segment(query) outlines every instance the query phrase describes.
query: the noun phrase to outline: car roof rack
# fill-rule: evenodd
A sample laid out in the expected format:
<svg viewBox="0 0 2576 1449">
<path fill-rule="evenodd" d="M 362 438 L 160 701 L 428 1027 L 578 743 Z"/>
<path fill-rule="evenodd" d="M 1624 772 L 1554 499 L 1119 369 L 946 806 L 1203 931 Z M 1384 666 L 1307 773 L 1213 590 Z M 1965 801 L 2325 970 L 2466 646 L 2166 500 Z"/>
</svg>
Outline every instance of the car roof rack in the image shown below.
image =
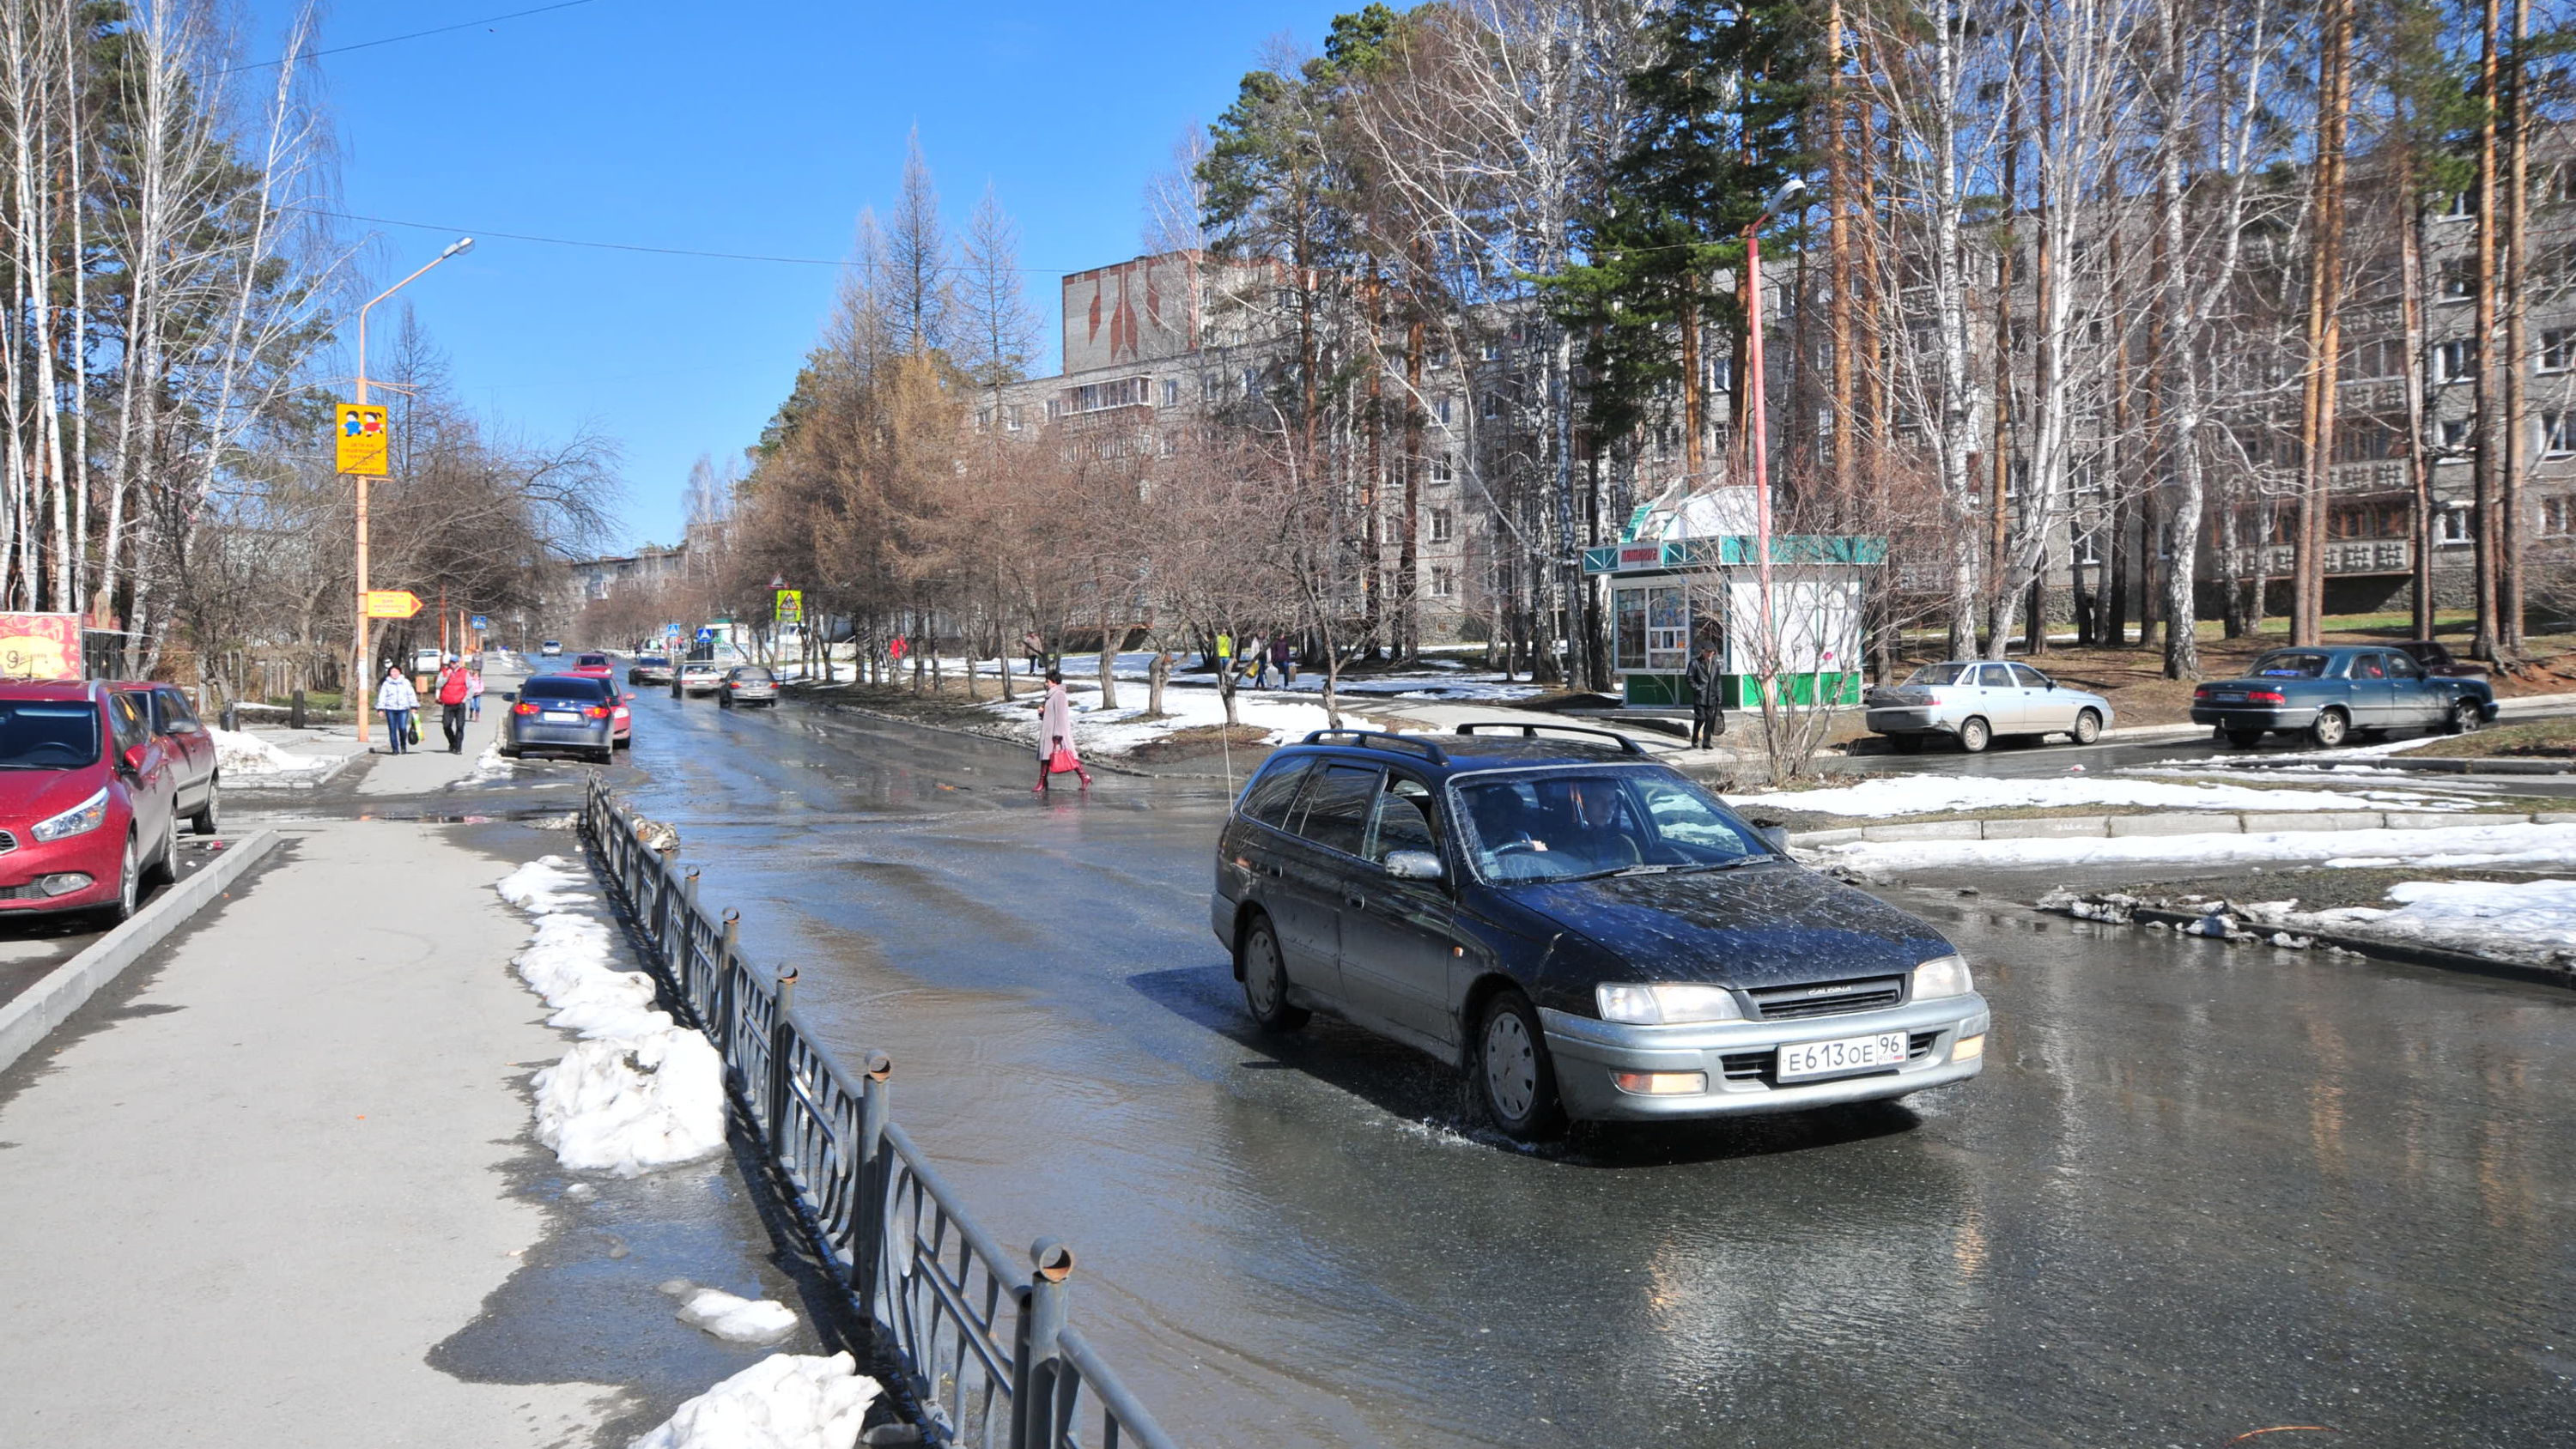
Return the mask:
<svg viewBox="0 0 2576 1449">
<path fill-rule="evenodd" d="M 1383 741 L 1386 746 L 1420 754 L 1431 764 L 1447 764 L 1447 753 L 1435 742 L 1427 738 L 1382 731 L 1342 728 L 1328 728 L 1310 732 L 1301 743 L 1308 744 L 1330 743 L 1327 737 L 1345 737 L 1363 744 L 1373 741 Z"/>
<path fill-rule="evenodd" d="M 1517 731 L 1524 738 L 1536 739 L 1539 731 L 1603 738 L 1617 742 L 1625 753 L 1642 757 L 1646 752 L 1640 743 L 1626 734 L 1611 730 L 1551 723 L 1528 723 L 1512 721 L 1477 721 L 1458 724 L 1454 729 L 1458 735 L 1473 736 L 1482 731 Z"/>
</svg>

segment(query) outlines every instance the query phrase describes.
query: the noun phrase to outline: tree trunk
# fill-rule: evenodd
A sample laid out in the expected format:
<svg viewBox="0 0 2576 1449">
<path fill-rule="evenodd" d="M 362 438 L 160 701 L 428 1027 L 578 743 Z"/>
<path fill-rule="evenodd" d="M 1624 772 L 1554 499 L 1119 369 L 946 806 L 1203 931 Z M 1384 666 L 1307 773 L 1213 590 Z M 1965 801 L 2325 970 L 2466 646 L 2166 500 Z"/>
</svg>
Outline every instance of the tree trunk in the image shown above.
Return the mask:
<svg viewBox="0 0 2576 1449">
<path fill-rule="evenodd" d="M 2514 0 L 2514 41 L 2505 95 L 2507 103 L 2506 213 L 2502 229 L 2506 243 L 2502 280 L 2504 309 L 2505 449 L 2497 522 L 2498 651 L 2507 661 L 2519 660 L 2524 647 L 2523 546 L 2523 491 L 2531 441 L 2526 411 L 2528 355 L 2526 281 L 2531 274 L 2528 183 L 2531 118 L 2528 92 L 2529 0 Z"/>
</svg>

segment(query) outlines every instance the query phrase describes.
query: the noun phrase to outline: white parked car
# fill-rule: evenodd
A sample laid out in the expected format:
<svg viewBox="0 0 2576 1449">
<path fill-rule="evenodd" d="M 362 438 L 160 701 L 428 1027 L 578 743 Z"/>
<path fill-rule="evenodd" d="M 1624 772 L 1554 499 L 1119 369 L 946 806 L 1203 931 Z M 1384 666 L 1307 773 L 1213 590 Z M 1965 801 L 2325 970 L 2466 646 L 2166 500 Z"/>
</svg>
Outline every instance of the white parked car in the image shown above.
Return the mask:
<svg viewBox="0 0 2576 1449">
<path fill-rule="evenodd" d="M 1949 736 L 1970 754 L 1984 751 L 1996 736 L 2068 735 L 2077 744 L 2092 744 L 2112 722 L 2114 712 L 2105 697 L 2060 684 L 2029 665 L 2016 662 L 1954 661 L 1921 666 L 1901 686 L 1872 688 L 1865 699 L 1867 728 L 1890 737 L 1901 751 L 1919 750 L 1927 737 Z"/>
</svg>

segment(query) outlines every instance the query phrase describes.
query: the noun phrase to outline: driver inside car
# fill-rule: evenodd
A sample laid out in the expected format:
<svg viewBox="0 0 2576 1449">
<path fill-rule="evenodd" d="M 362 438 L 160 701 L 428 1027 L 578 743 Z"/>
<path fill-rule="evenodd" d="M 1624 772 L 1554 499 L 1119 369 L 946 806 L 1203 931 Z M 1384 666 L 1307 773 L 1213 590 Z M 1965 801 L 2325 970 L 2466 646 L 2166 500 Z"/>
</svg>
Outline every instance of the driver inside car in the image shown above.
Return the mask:
<svg viewBox="0 0 2576 1449">
<path fill-rule="evenodd" d="M 1625 828 L 1624 792 L 1614 780 L 1575 780 L 1564 783 L 1559 811 L 1563 830 L 1551 833 L 1551 849 L 1579 863 L 1579 872 L 1623 869 L 1643 862 L 1633 834 Z"/>
</svg>

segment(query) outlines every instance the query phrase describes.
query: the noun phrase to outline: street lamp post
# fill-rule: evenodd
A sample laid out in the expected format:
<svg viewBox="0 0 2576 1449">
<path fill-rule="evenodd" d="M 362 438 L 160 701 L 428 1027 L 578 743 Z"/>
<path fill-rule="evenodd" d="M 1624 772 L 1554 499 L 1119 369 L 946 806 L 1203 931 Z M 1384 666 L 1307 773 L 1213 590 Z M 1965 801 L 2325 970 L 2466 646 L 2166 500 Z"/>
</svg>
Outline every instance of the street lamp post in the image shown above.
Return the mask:
<svg viewBox="0 0 2576 1449">
<path fill-rule="evenodd" d="M 1750 435 L 1750 464 L 1755 489 L 1757 573 L 1764 647 L 1771 653 L 1760 682 L 1765 706 L 1769 706 L 1778 671 L 1778 628 L 1774 612 L 1771 575 L 1772 533 L 1771 483 L 1767 466 L 1767 426 L 1759 237 L 1761 227 L 1807 190 L 1805 181 L 1792 177 L 1765 201 L 1762 212 L 1743 229 L 1746 247 L 1747 379 L 1747 417 Z"/>
<path fill-rule="evenodd" d="M 369 483 L 366 473 L 352 474 L 355 485 L 355 585 L 352 666 L 348 693 L 356 723 L 356 739 L 363 745 L 369 742 L 370 712 L 364 694 L 370 686 L 370 628 L 365 597 L 369 589 L 370 538 Z M 366 330 L 368 310 L 448 258 L 470 251 L 475 243 L 471 237 L 458 239 L 426 264 L 363 304 L 358 312 L 356 350 L 355 402 L 362 405 L 368 401 L 368 382 L 366 374 Z"/>
</svg>

